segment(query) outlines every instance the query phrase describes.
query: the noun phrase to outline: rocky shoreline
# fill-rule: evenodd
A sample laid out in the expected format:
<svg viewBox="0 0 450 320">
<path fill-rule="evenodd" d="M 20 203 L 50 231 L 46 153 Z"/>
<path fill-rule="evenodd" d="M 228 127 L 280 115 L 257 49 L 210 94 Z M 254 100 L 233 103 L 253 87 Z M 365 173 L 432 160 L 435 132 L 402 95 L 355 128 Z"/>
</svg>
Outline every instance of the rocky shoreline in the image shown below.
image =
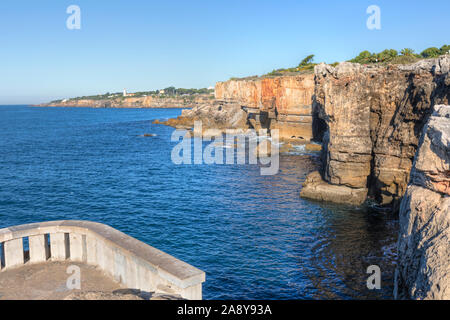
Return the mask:
<svg viewBox="0 0 450 320">
<path fill-rule="evenodd" d="M 54 102 L 35 105 L 37 107 L 80 107 L 103 108 L 191 108 L 202 105 L 207 104 L 211 102 L 211 95 L 205 94 L 199 94 L 197 95 L 166 97 L 155 96 L 118 98 L 114 99 L 103 99 L 99 100 L 89 99 L 70 99 L 72 100 Z"/>
<path fill-rule="evenodd" d="M 269 136 L 272 130 L 278 129 L 280 141 L 288 145 L 310 144 L 311 142 L 322 143 L 322 170 L 318 173 L 314 173 L 305 181 L 300 196 L 311 199 L 353 205 L 359 205 L 370 199 L 383 206 L 392 206 L 397 212 L 402 197 L 405 192 L 422 129 L 435 104 L 448 104 L 450 100 L 450 54 L 434 59 L 423 60 L 411 65 L 366 65 L 344 62 L 335 67 L 321 63 L 315 67 L 314 74 L 303 74 L 265 78 L 255 78 L 217 82 L 215 91 L 216 100 L 182 112 L 178 118 L 155 122 L 183 129 L 191 129 L 195 120 L 203 121 L 203 130 L 214 129 L 223 132 L 227 129 L 244 130 L 248 129 L 265 130 Z"/>
<path fill-rule="evenodd" d="M 362 204 L 368 197 L 382 205 L 388 205 L 397 210 L 408 183 L 415 153 L 417 149 L 422 129 L 436 104 L 448 104 L 450 100 L 450 55 L 434 59 L 424 60 L 412 65 L 389 66 L 385 67 L 367 66 L 351 63 L 342 63 L 335 67 L 323 64 L 315 67 L 315 78 L 314 109 L 326 128 L 323 140 L 323 167 L 320 173 L 322 180 L 310 179 L 303 185 L 302 196 L 322 201 L 325 194 L 332 190 L 341 203 Z M 349 187 L 352 191 L 349 196 Z"/>
<path fill-rule="evenodd" d="M 216 83 L 216 102 L 184 111 L 180 117 L 163 122 L 155 121 L 178 128 L 191 129 L 195 120 L 201 120 L 207 128 L 215 128 L 220 132 L 226 129 L 265 129 L 269 135 L 273 129 L 280 129 L 280 140 L 290 143 L 307 143 L 314 140 L 322 142 L 322 169 L 309 175 L 302 187 L 301 196 L 310 199 L 357 206 L 369 199 L 396 212 L 400 211 L 400 235 L 398 245 L 399 262 L 396 274 L 395 295 L 396 299 L 450 299 L 450 197 L 450 107 L 445 105 L 450 104 L 450 54 L 434 59 L 422 60 L 414 64 L 406 65 L 369 66 L 344 62 L 335 67 L 324 64 L 316 65 L 314 75 L 304 75 L 265 79 L 235 80 Z"/>
<path fill-rule="evenodd" d="M 223 133 L 227 130 L 234 130 L 234 132 L 244 132 L 249 129 L 266 134 L 270 136 L 272 131 L 277 129 L 279 140 L 282 144 L 279 151 L 282 153 L 291 151 L 295 145 L 305 145 L 306 150 L 316 152 L 321 150 L 320 144 L 312 143 L 314 139 L 312 98 L 314 91 L 314 73 L 302 74 L 276 77 L 236 80 L 231 80 L 224 82 L 217 82 L 215 90 L 215 100 L 208 104 L 196 106 L 190 110 L 183 110 L 179 117 L 165 121 L 157 120 L 153 123 L 167 125 L 180 129 L 192 130 L 195 121 L 202 121 L 202 133 L 194 133 L 199 134 Z"/>
</svg>

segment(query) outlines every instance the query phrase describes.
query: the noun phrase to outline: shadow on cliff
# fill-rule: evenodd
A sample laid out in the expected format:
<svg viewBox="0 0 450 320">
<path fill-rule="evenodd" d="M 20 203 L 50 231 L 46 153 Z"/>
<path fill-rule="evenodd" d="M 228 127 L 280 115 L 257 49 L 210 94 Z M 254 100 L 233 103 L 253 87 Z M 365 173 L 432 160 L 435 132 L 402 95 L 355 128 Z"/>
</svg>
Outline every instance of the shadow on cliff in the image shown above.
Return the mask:
<svg viewBox="0 0 450 320">
<path fill-rule="evenodd" d="M 317 102 L 315 93 L 312 97 L 312 111 L 313 121 L 312 125 L 313 135 L 313 141 L 320 142 L 322 144 L 325 133 L 328 129 L 328 127 L 326 123 L 327 122 L 320 118 L 320 104 Z"/>
</svg>

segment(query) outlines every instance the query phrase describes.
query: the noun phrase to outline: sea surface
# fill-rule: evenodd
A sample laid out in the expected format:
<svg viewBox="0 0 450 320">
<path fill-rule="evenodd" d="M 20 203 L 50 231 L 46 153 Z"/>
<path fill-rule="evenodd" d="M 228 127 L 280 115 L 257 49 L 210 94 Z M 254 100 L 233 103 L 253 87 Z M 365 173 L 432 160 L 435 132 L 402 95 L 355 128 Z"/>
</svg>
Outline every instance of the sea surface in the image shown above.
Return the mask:
<svg viewBox="0 0 450 320">
<path fill-rule="evenodd" d="M 352 207 L 329 205 L 304 200 L 299 197 L 301 185 L 307 174 L 320 166 L 318 154 L 299 153 L 281 156 L 279 174 L 272 176 L 261 176 L 259 165 L 177 165 L 171 162 L 171 150 L 177 143 L 171 141 L 172 128 L 151 123 L 155 119 L 167 119 L 181 114 L 181 109 L 102 109 L 80 108 L 43 108 L 24 106 L 0 106 L 0 228 L 34 222 L 64 219 L 90 220 L 107 224 L 205 271 L 206 279 L 203 289 L 205 299 L 392 299 L 398 220 L 392 213 L 376 210 L 371 206 Z M 367 290 L 367 268 L 371 265 L 379 265 L 382 273 L 381 290 Z"/>
</svg>

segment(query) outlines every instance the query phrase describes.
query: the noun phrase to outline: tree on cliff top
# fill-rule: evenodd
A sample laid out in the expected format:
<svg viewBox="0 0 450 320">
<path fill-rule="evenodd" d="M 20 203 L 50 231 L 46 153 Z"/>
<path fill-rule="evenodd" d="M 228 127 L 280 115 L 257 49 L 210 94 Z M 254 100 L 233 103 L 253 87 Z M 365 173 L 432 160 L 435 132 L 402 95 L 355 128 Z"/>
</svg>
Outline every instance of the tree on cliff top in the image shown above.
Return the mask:
<svg viewBox="0 0 450 320">
<path fill-rule="evenodd" d="M 351 62 L 364 64 L 365 63 L 370 63 L 373 59 L 374 54 L 373 54 L 366 50 L 367 51 L 362 51 L 358 56 L 351 60 L 349 61 Z"/>
<path fill-rule="evenodd" d="M 401 50 L 401 54 L 404 56 L 413 56 L 414 54 L 414 50 L 409 48 L 405 48 Z"/>
<path fill-rule="evenodd" d="M 281 76 L 286 75 L 286 73 L 306 72 L 314 69 L 315 63 L 313 63 L 314 57 L 316 55 L 309 55 L 301 61 L 297 67 L 289 68 L 285 69 L 285 68 L 273 70 L 273 71 L 262 76 Z"/>
<path fill-rule="evenodd" d="M 316 55 L 310 55 L 308 56 L 302 60 L 298 66 L 298 68 L 307 67 L 305 66 L 311 65 L 314 59 L 314 56 Z"/>
<path fill-rule="evenodd" d="M 381 62 L 388 62 L 398 56 L 398 51 L 397 51 L 394 49 L 386 49 L 377 55 L 378 61 Z"/>
</svg>

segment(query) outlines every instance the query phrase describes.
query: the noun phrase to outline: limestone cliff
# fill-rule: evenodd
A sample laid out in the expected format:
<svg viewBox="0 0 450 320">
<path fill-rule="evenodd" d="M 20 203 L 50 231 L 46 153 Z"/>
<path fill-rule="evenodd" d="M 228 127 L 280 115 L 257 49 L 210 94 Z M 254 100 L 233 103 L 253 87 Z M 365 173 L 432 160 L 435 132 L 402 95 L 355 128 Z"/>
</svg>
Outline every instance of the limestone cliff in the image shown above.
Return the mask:
<svg viewBox="0 0 450 320">
<path fill-rule="evenodd" d="M 312 112 L 312 98 L 314 91 L 314 74 L 298 74 L 300 75 L 274 77 L 270 78 L 256 78 L 232 80 L 224 82 L 218 82 L 215 89 L 216 99 L 227 101 L 233 101 L 242 105 L 249 114 L 249 123 L 256 129 L 265 128 L 269 130 L 275 129 L 279 129 L 279 136 L 281 140 L 297 142 L 308 142 L 313 138 L 312 125 L 313 121 Z"/>
<path fill-rule="evenodd" d="M 105 108 L 190 108 L 210 102 L 213 100 L 210 95 L 200 95 L 190 96 L 162 97 L 158 96 L 134 97 L 98 100 L 88 99 L 73 99 L 65 101 L 42 104 L 38 106 L 59 107 L 82 107 Z"/>
<path fill-rule="evenodd" d="M 301 193 L 304 197 L 323 200 L 323 193 L 327 192 L 327 185 L 331 186 L 336 197 L 343 203 L 359 204 L 365 201 L 367 194 L 380 203 L 398 205 L 406 189 L 414 155 L 416 151 L 421 131 L 434 105 L 441 103 L 449 104 L 450 96 L 450 56 L 446 55 L 436 59 L 424 60 L 412 65 L 368 66 L 350 63 L 341 63 L 337 67 L 321 64 L 315 67 L 315 94 L 313 107 L 326 126 L 324 142 L 322 181 L 317 181 L 317 177 L 309 180 L 305 184 Z M 342 192 L 339 196 L 339 186 Z M 350 194 L 348 188 L 352 189 Z"/>
<path fill-rule="evenodd" d="M 433 113 L 424 129 L 414 163 L 409 184 L 400 206 L 400 232 L 398 246 L 399 261 L 396 272 L 395 297 L 399 299 L 450 299 L 450 179 L 450 106 L 436 106 Z"/>
<path fill-rule="evenodd" d="M 156 120 L 154 123 L 168 125 L 180 129 L 190 129 L 194 127 L 194 121 L 201 121 L 203 130 L 212 130 L 214 129 L 221 132 L 225 132 L 226 129 L 240 129 L 245 130 L 249 128 L 248 119 L 248 115 L 239 104 L 223 101 L 216 100 L 211 103 L 197 106 L 191 109 L 183 110 L 181 115 L 179 117 L 163 121 Z"/>
</svg>

